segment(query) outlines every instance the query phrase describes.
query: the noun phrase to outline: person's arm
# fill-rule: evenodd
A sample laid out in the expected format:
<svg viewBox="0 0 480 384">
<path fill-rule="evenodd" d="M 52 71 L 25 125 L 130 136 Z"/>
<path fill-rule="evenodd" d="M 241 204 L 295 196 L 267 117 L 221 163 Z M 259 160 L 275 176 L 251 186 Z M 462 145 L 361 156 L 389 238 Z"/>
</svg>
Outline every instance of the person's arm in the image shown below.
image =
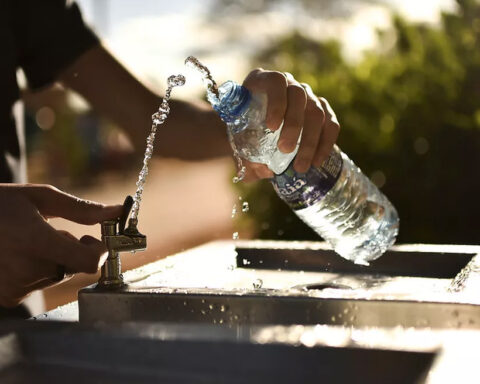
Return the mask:
<svg viewBox="0 0 480 384">
<path fill-rule="evenodd" d="M 328 156 L 338 136 L 339 125 L 334 114 L 326 100 L 317 98 L 307 85 L 302 86 L 290 75 L 274 71 L 255 69 L 245 79 L 244 85 L 253 92 L 263 92 L 267 94 L 268 100 L 266 122 L 269 129 L 276 130 L 284 123 L 279 142 L 279 149 L 289 153 L 294 149 L 300 133 L 303 129 L 301 144 L 295 162 L 296 171 L 304 172 L 312 165 L 319 166 Z M 128 132 L 137 150 L 143 151 L 145 141 L 151 126 L 151 115 L 157 110 L 161 99 L 138 81 L 110 54 L 100 45 L 85 52 L 61 74 L 60 81 L 86 98 L 95 109 L 109 117 Z M 165 156 L 171 156 L 191 160 L 230 155 L 232 151 L 227 141 L 224 124 L 208 104 L 204 102 L 191 103 L 172 100 L 169 119 L 158 132 L 155 147 L 155 153 Z M 272 177 L 273 173 L 264 164 L 256 164 L 245 161 L 247 168 L 246 181 Z"/>
<path fill-rule="evenodd" d="M 162 99 L 142 84 L 121 65 L 106 49 L 99 45 L 83 53 L 76 61 L 60 74 L 59 80 L 66 86 L 81 94 L 92 106 L 95 110 L 111 119 L 128 133 L 131 140 L 137 150 L 142 152 L 145 147 L 145 141 L 151 127 L 151 115 L 157 111 Z M 214 157 L 231 155 L 231 149 L 228 143 L 224 124 L 208 104 L 204 102 L 191 103 L 172 99 L 170 103 L 170 115 L 166 123 L 157 132 L 155 146 L 155 154 L 168 157 L 176 157 L 188 160 L 204 159 Z"/>
<path fill-rule="evenodd" d="M 84 25 L 78 8 L 74 2 L 63 0 L 45 2 L 18 0 L 15 4 L 16 8 L 14 25 L 18 26 L 14 33 L 19 47 L 18 58 L 31 87 L 39 88 L 59 79 L 67 86 L 83 95 L 95 109 L 104 114 L 126 130 L 138 151 L 144 152 L 146 138 L 151 126 L 151 116 L 158 108 L 161 99 L 140 83 L 101 46 L 96 36 Z M 244 84 L 250 91 L 267 93 L 268 99 L 266 125 L 273 130 L 278 129 L 282 121 L 284 122 L 278 148 L 285 151 L 292 151 L 302 128 L 302 138 L 295 164 L 297 171 L 306 170 L 311 164 L 318 165 L 329 153 L 338 135 L 339 126 L 333 114 L 328 111 L 328 104 L 303 88 L 295 79 L 280 72 L 257 69 L 248 74 Z M 163 127 L 158 130 L 155 153 L 165 156 L 172 156 L 187 159 L 203 159 L 216 156 L 231 155 L 223 123 L 205 102 L 189 103 L 172 100 L 170 117 Z M 245 162 L 248 166 L 246 181 L 273 176 L 265 165 Z"/>
</svg>

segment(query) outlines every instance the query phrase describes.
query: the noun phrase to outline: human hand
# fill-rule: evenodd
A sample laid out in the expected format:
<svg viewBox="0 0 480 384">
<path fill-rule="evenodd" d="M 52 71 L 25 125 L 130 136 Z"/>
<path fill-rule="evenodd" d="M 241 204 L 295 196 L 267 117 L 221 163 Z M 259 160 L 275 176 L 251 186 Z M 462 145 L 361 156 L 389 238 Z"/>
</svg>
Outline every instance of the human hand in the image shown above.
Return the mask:
<svg viewBox="0 0 480 384">
<path fill-rule="evenodd" d="M 106 248 L 102 242 L 90 236 L 84 236 L 79 240 L 66 231 L 58 231 L 47 223 L 49 217 L 61 217 L 82 224 L 90 225 L 109 219 L 114 219 L 122 214 L 122 205 L 105 205 L 80 199 L 47 185 L 30 185 L 0 184 L 0 238 L 1 242 L 0 265 L 0 306 L 11 307 L 18 305 L 33 291 L 51 286 L 59 283 L 59 265 L 69 274 L 80 272 L 95 273 L 106 259 Z"/>
<path fill-rule="evenodd" d="M 338 137 L 340 126 L 333 110 L 325 98 L 318 98 L 307 84 L 301 84 L 295 80 L 291 74 L 259 69 L 254 69 L 245 79 L 243 85 L 253 93 L 263 93 L 267 95 L 266 126 L 273 132 L 283 126 L 278 143 L 279 150 L 285 153 L 292 152 L 296 147 L 300 133 L 302 133 L 299 149 L 294 162 L 294 168 L 297 172 L 305 173 L 312 165 L 318 167 L 327 159 Z M 273 178 L 273 173 L 266 165 L 242 160 L 247 170 L 243 181 L 252 181 L 262 178 Z"/>
</svg>

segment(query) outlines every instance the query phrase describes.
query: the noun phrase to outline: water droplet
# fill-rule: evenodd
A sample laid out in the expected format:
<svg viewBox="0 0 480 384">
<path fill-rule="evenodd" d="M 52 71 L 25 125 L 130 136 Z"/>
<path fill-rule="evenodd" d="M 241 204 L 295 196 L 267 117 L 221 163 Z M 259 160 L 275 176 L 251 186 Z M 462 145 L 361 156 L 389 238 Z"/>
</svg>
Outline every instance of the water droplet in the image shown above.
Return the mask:
<svg viewBox="0 0 480 384">
<path fill-rule="evenodd" d="M 158 111 L 163 113 L 164 114 L 168 114 L 170 112 L 170 108 L 168 104 L 163 104 L 162 102 L 161 106 L 160 106 Z"/>
<path fill-rule="evenodd" d="M 225 312 L 226 308 L 224 305 L 221 305 L 220 310 L 221 312 Z"/>
<path fill-rule="evenodd" d="M 258 289 L 262 288 L 263 284 L 263 280 L 259 279 L 256 279 L 253 283 L 253 287 L 254 289 Z"/>
<path fill-rule="evenodd" d="M 232 210 L 231 217 L 234 218 L 236 216 L 237 212 L 237 206 L 238 205 L 234 204 Z"/>
<path fill-rule="evenodd" d="M 247 212 L 249 211 L 249 204 L 246 200 L 244 203 L 243 201 L 242 208 L 242 212 L 246 213 Z"/>
<path fill-rule="evenodd" d="M 238 176 L 233 177 L 232 181 L 236 184 L 237 183 L 238 183 L 244 179 L 246 172 L 246 167 L 242 166 L 239 171 L 237 175 Z"/>
<path fill-rule="evenodd" d="M 168 86 L 174 88 L 172 87 L 182 86 L 185 84 L 186 80 L 184 76 L 180 74 L 178 75 L 173 75 L 168 78 Z"/>
<path fill-rule="evenodd" d="M 215 309 L 214 308 L 214 307 L 211 303 L 209 306 L 210 311 L 211 310 Z"/>
<path fill-rule="evenodd" d="M 234 240 L 236 240 L 240 237 L 239 236 L 238 232 L 234 232 L 232 236 L 233 241 Z"/>
</svg>

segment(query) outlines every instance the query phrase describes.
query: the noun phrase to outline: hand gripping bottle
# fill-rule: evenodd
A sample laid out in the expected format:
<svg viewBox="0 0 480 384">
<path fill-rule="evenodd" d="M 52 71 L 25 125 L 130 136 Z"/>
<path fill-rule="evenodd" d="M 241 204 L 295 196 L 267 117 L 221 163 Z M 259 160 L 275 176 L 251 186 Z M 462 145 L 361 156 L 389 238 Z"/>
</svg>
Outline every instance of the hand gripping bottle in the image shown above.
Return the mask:
<svg viewBox="0 0 480 384">
<path fill-rule="evenodd" d="M 377 259 L 393 244 L 398 233 L 399 221 L 397 212 L 391 203 L 379 190 L 336 145 L 327 159 L 320 167 L 311 167 L 305 174 L 294 171 L 293 162 L 299 146 L 291 153 L 283 153 L 278 149 L 277 144 L 281 129 L 272 132 L 265 126 L 266 104 L 266 95 L 251 94 L 246 88 L 228 80 L 218 88 L 219 97 L 209 100 L 227 126 L 228 137 L 233 148 L 237 155 L 250 161 L 266 164 L 275 174 L 271 182 L 277 194 L 295 213 L 304 222 L 326 240 L 339 255 L 358 264 L 368 265 L 369 261 Z"/>
</svg>

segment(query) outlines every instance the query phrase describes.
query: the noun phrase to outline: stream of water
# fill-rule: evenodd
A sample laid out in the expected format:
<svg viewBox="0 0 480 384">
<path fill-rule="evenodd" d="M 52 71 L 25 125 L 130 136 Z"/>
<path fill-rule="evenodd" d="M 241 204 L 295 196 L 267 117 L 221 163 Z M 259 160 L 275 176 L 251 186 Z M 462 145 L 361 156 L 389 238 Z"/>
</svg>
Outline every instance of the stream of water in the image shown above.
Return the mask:
<svg viewBox="0 0 480 384">
<path fill-rule="evenodd" d="M 143 166 L 139 174 L 138 180 L 136 184 L 137 188 L 134 197 L 134 203 L 132 208 L 131 219 L 137 220 L 139 210 L 145 183 L 148 172 L 148 165 L 153 153 L 155 137 L 158 127 L 164 123 L 168 117 L 170 111 L 169 102 L 171 95 L 172 89 L 179 86 L 183 86 L 185 83 L 185 77 L 182 75 L 173 75 L 168 78 L 168 87 L 165 93 L 165 95 L 157 111 L 152 116 L 152 125 L 150 133 L 146 141 L 147 144 L 143 161 Z"/>
</svg>

